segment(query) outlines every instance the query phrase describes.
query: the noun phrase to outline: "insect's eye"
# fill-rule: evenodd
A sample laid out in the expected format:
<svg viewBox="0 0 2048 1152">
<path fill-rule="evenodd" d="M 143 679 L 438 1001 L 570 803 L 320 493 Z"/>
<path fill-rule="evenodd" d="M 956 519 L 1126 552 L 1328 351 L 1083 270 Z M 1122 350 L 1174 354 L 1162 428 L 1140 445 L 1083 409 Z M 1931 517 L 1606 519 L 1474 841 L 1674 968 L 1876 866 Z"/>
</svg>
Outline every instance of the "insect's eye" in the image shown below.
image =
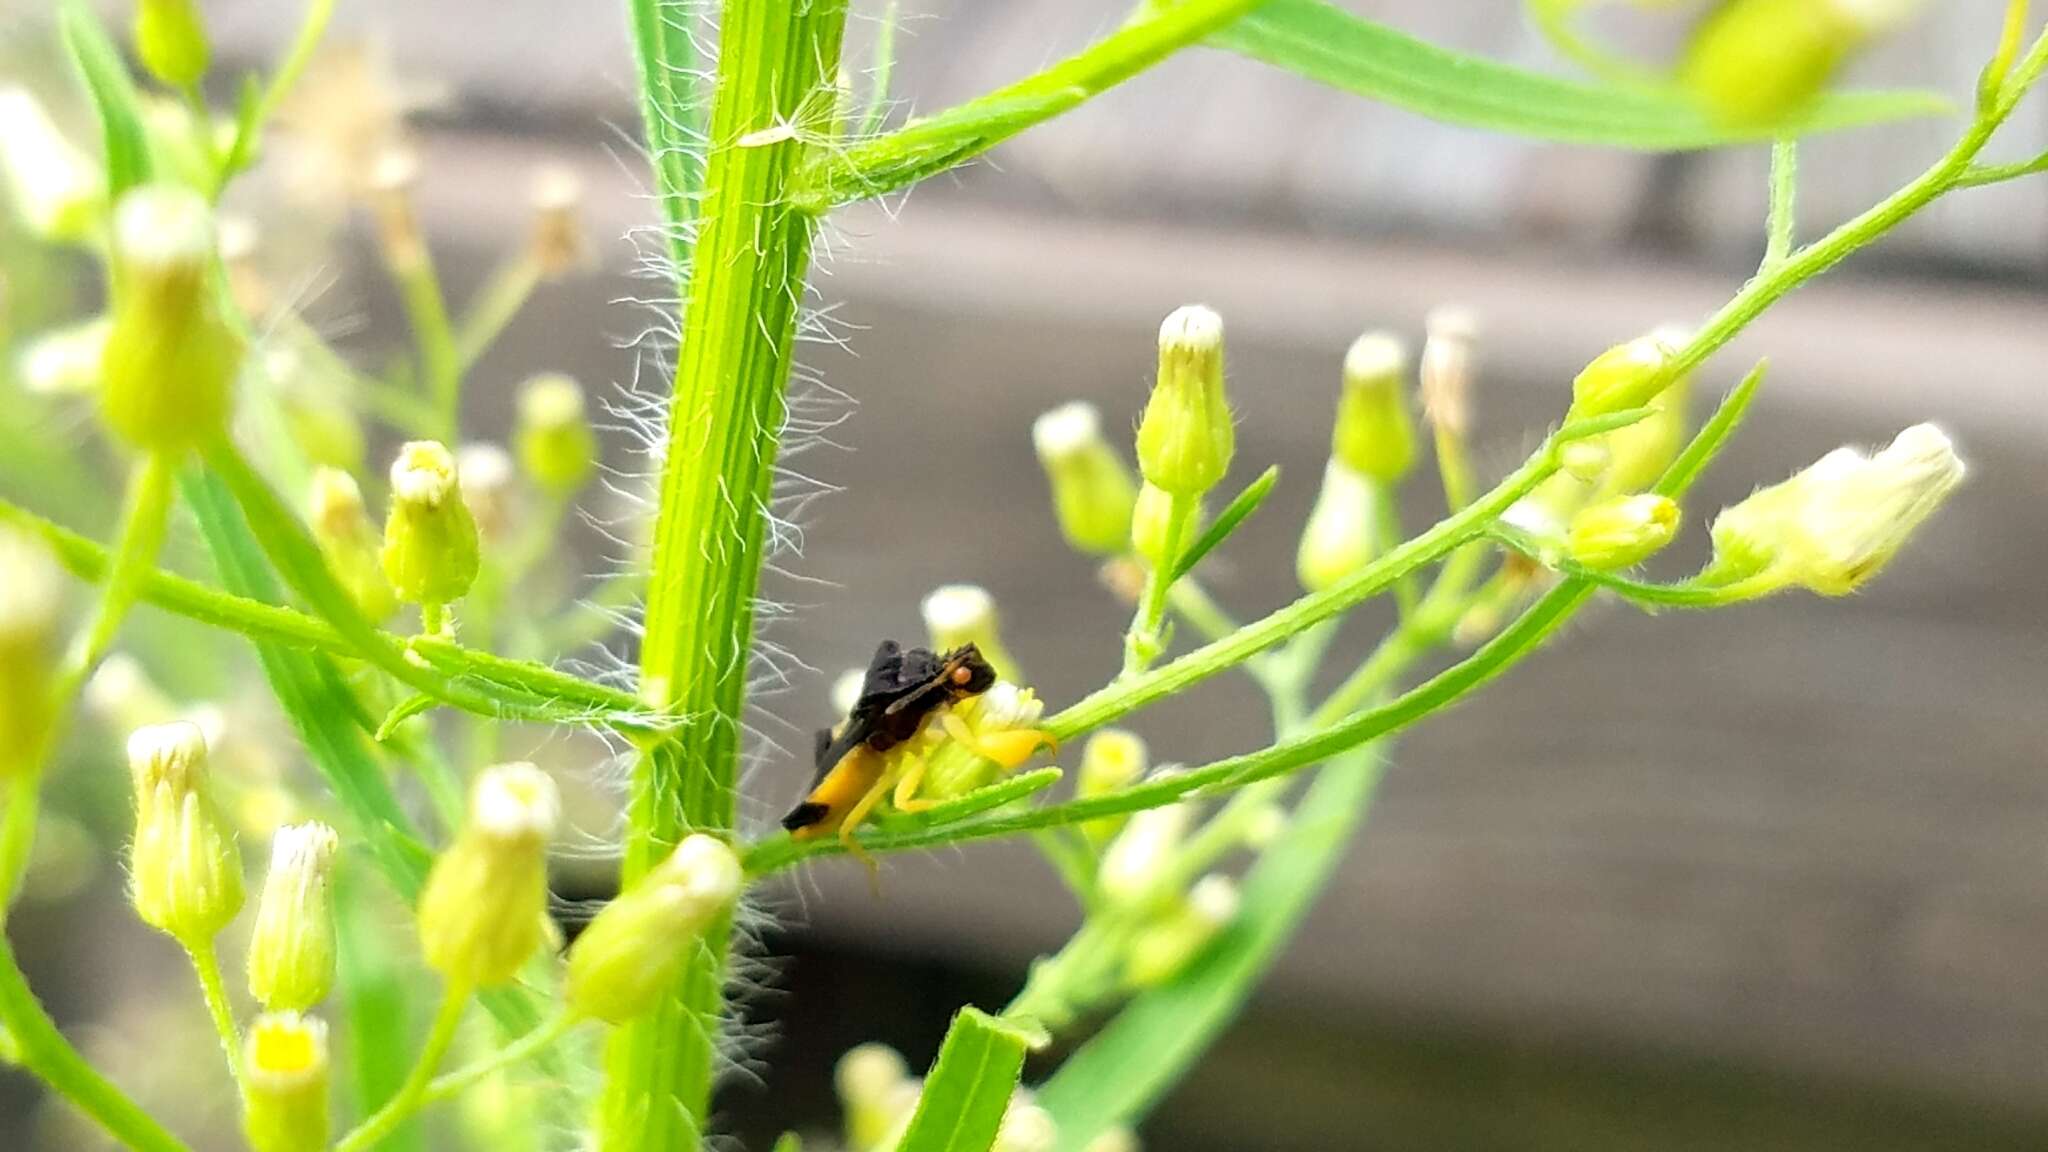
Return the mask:
<svg viewBox="0 0 2048 1152">
<path fill-rule="evenodd" d="M 954 683 L 963 686 L 969 683 L 973 677 L 970 669 L 963 665 L 954 669 L 951 674 L 951 678 Z"/>
</svg>

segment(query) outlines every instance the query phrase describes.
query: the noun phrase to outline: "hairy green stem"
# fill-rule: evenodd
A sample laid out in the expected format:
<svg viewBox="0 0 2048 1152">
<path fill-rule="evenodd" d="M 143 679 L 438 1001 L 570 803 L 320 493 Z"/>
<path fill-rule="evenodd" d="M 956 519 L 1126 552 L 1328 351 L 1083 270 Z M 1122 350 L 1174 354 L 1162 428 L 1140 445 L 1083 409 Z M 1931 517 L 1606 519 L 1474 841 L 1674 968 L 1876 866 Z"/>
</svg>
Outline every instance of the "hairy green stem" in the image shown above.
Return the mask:
<svg viewBox="0 0 2048 1152">
<path fill-rule="evenodd" d="M 214 941 L 206 940 L 188 946 L 188 952 L 200 985 L 204 1001 L 220 1042 L 227 1065 L 239 1096 L 246 1094 L 241 1036 L 226 989 Z"/>
<path fill-rule="evenodd" d="M 456 1037 L 461 1020 L 471 998 L 471 989 L 452 985 L 446 991 L 418 1058 L 396 1095 L 374 1114 L 336 1143 L 334 1152 L 365 1152 L 374 1147 L 428 1101 L 430 1089 L 436 1070 Z"/>
<path fill-rule="evenodd" d="M 426 1090 L 423 1102 L 430 1103 L 458 1096 L 492 1074 L 534 1056 L 570 1032 L 583 1018 L 566 1009 L 562 1009 L 535 1028 L 481 1060 L 434 1079 Z"/>
</svg>

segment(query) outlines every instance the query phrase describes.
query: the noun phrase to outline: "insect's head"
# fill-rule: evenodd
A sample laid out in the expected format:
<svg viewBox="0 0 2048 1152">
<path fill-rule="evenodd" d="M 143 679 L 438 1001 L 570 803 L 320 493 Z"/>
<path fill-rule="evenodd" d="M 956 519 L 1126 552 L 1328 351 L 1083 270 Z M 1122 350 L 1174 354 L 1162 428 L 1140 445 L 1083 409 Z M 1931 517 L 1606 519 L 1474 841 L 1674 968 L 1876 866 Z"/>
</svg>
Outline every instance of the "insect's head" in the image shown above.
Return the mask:
<svg viewBox="0 0 2048 1152">
<path fill-rule="evenodd" d="M 947 653 L 943 659 L 942 680 L 950 697 L 957 700 L 978 695 L 989 690 L 998 679 L 996 671 L 982 655 L 974 644 L 969 643 Z"/>
</svg>

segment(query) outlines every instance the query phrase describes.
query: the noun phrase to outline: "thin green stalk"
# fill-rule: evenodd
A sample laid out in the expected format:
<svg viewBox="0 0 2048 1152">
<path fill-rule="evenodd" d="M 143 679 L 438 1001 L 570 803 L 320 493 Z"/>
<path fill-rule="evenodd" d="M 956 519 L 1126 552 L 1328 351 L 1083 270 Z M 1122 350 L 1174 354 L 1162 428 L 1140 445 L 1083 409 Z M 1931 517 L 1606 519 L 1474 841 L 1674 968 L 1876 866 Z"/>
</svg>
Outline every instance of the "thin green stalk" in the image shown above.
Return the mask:
<svg viewBox="0 0 2048 1152">
<path fill-rule="evenodd" d="M 726 0 L 720 25 L 720 48 L 700 232 L 694 245 L 656 523 L 641 664 L 641 695 L 649 706 L 690 721 L 642 755 L 632 778 L 622 874 L 628 884 L 652 867 L 689 830 L 731 836 L 755 596 L 798 318 L 815 222 L 786 203 L 802 145 L 777 129 L 830 115 L 845 15 L 844 0 Z M 598 1145 L 607 1152 L 696 1147 L 705 1137 L 722 1020 L 730 924 L 722 921 L 707 929 L 672 997 L 650 1016 L 615 1029 L 607 1043 L 605 1089 L 597 1126 Z M 636 26 L 661 17 L 652 0 L 635 0 Z M 666 201 L 677 175 L 658 161 L 656 171 Z M 650 108 L 650 123 L 666 124 L 680 109 Z M 642 66 L 667 70 L 673 62 L 659 58 Z"/>
<path fill-rule="evenodd" d="M 200 985 L 205 1003 L 222 1047 L 226 1062 L 239 1096 L 246 1094 L 241 1036 L 226 989 L 215 945 L 211 940 L 188 946 L 188 952 Z"/>
<path fill-rule="evenodd" d="M 461 360 L 445 297 L 434 264 L 423 242 L 406 259 L 392 263 L 392 271 L 415 336 L 421 377 L 436 419 L 436 437 L 451 445 L 459 438 L 462 370 Z"/>
<path fill-rule="evenodd" d="M 1170 500 L 1159 562 L 1148 567 L 1146 583 L 1133 620 L 1127 632 L 1123 675 L 1131 676 L 1143 671 L 1159 654 L 1164 644 L 1162 632 L 1168 601 L 1180 555 L 1199 506 L 1198 498 L 1190 494 L 1173 493 Z"/>
<path fill-rule="evenodd" d="M 484 1058 L 457 1070 L 435 1078 L 425 1091 L 422 1103 L 432 1103 L 458 1096 L 496 1072 L 531 1058 L 566 1035 L 584 1019 L 564 1008 L 527 1033 Z"/>
<path fill-rule="evenodd" d="M 1798 140 L 1794 137 L 1784 137 L 1774 142 L 1771 154 L 1769 203 L 1766 228 L 1767 244 L 1761 267 L 1766 273 L 1780 264 L 1793 249 L 1796 236 L 1796 202 L 1798 155 Z"/>
<path fill-rule="evenodd" d="M 456 1037 L 461 1020 L 471 997 L 471 989 L 452 985 L 446 991 L 418 1058 L 397 1094 L 380 1109 L 336 1143 L 334 1152 L 363 1152 L 374 1147 L 428 1101 L 435 1072 Z"/>
<path fill-rule="evenodd" d="M 530 253 L 523 252 L 508 260 L 491 274 L 457 330 L 455 340 L 458 371 L 465 374 L 472 369 L 525 306 L 541 279 L 541 267 Z"/>
</svg>

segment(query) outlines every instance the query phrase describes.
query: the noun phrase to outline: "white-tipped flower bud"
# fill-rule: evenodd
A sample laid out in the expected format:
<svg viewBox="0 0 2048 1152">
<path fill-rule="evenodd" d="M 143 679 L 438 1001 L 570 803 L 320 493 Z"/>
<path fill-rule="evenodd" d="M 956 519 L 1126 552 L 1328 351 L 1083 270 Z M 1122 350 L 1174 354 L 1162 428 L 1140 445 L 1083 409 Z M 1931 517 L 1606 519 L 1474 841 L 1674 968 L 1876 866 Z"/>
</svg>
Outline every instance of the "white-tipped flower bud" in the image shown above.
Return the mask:
<svg viewBox="0 0 2048 1152">
<path fill-rule="evenodd" d="M 1425 322 L 1426 336 L 1419 368 L 1419 386 L 1426 420 L 1449 435 L 1462 436 L 1470 429 L 1470 398 L 1476 374 L 1478 327 L 1473 315 L 1459 307 L 1445 306 L 1432 310 Z"/>
<path fill-rule="evenodd" d="M 279 828 L 274 838 L 270 865 L 261 894 L 247 957 L 247 976 L 250 993 L 268 1012 L 303 1011 L 323 1001 L 333 986 L 336 955 L 335 924 L 328 887 L 338 843 L 336 832 L 325 824 L 311 822 Z"/>
<path fill-rule="evenodd" d="M 474 582 L 480 563 L 478 529 L 460 494 L 459 473 L 454 458 L 445 446 L 429 440 L 406 443 L 390 470 L 391 500 L 380 558 L 387 579 L 402 602 L 425 605 L 446 604 L 460 599 Z"/>
<path fill-rule="evenodd" d="M 1608 499 L 1588 506 L 1571 519 L 1566 542 L 1566 554 L 1577 564 L 1599 571 L 1624 569 L 1640 563 L 1670 544 L 1680 525 L 1680 509 L 1674 501 L 1660 495 L 1640 494 Z"/>
<path fill-rule="evenodd" d="M 865 681 L 865 671 L 860 668 L 849 668 L 835 679 L 829 691 L 829 697 L 833 711 L 841 715 L 850 714 L 856 704 Z"/>
<path fill-rule="evenodd" d="M 42 104 L 25 88 L 12 85 L 0 87 L 0 177 L 5 179 L 8 200 L 32 236 L 49 241 L 76 242 L 88 239 L 97 231 L 108 195 L 99 167 L 61 134 Z"/>
<path fill-rule="evenodd" d="M 545 374 L 529 379 L 520 391 L 515 442 L 520 462 L 538 489 L 562 495 L 572 495 L 587 482 L 598 461 L 598 444 L 587 418 L 584 392 L 573 378 L 560 374 Z"/>
<path fill-rule="evenodd" d="M 1807 109 L 1848 59 L 1913 12 L 1919 0 L 1724 0 L 1695 29 L 1678 72 L 1680 81 L 1716 120 L 1740 126 L 1771 125 L 1793 119 Z"/>
<path fill-rule="evenodd" d="M 1186 805 L 1171 804 L 1134 813 L 1105 851 L 1098 872 L 1098 887 L 1106 899 L 1119 904 L 1137 904 L 1149 901 L 1161 895 L 1155 889 L 1160 872 L 1184 839 L 1193 817 L 1193 811 Z"/>
<path fill-rule="evenodd" d="M 420 267 L 428 260 L 428 251 L 413 199 L 420 168 L 418 156 L 407 146 L 386 142 L 376 154 L 370 164 L 366 185 L 375 220 L 378 240 L 385 261 L 402 278 Z"/>
<path fill-rule="evenodd" d="M 128 740 L 128 753 L 136 805 L 136 828 L 130 854 L 132 900 L 141 918 L 193 950 L 206 946 L 239 912 L 244 898 L 242 866 L 233 835 L 216 808 L 208 779 L 206 742 L 199 726 L 181 722 L 138 729 Z"/>
<path fill-rule="evenodd" d="M 99 390 L 105 346 L 112 327 L 110 318 L 98 317 L 80 323 L 46 332 L 27 344 L 18 360 L 23 385 L 30 392 L 41 395 L 92 395 Z"/>
<path fill-rule="evenodd" d="M 1678 348 L 1666 344 L 1662 333 L 1652 333 L 1609 348 L 1588 364 L 1573 381 L 1573 399 L 1567 419 L 1587 419 L 1648 405 L 1677 379 L 1670 367 Z"/>
<path fill-rule="evenodd" d="M 419 904 L 418 921 L 426 963 L 453 984 L 478 988 L 507 984 L 548 935 L 546 851 L 559 817 L 559 799 L 553 780 L 531 763 L 509 763 L 484 770 L 472 785 L 466 822 L 452 845 L 434 862 Z"/>
<path fill-rule="evenodd" d="M 1013 1100 L 1003 1117 L 991 1152 L 1053 1152 L 1058 1142 L 1058 1127 L 1052 1116 L 1044 1109 L 1025 1100 Z"/>
<path fill-rule="evenodd" d="M 486 442 L 464 444 L 457 452 L 457 464 L 461 494 L 483 540 L 492 541 L 502 539 L 515 516 L 516 488 L 515 467 L 510 455 L 498 445 Z"/>
<path fill-rule="evenodd" d="M 200 194 L 174 185 L 148 185 L 126 192 L 116 209 L 111 260 L 111 325 L 102 356 L 101 410 L 109 427 L 128 443 L 148 451 L 176 451 L 225 432 L 243 351 L 242 339 L 228 323 L 209 279 L 214 247 L 211 209 Z"/>
<path fill-rule="evenodd" d="M 360 489 L 352 476 L 334 468 L 320 468 L 312 478 L 309 502 L 309 524 L 328 566 L 366 618 L 378 623 L 390 616 L 397 606 L 396 596 L 379 560 L 380 538 L 364 504 Z"/>
<path fill-rule="evenodd" d="M 1327 464 L 1323 485 L 1303 532 L 1297 553 L 1297 575 L 1304 589 L 1320 592 L 1367 566 L 1376 555 L 1378 496 L 1374 481 L 1352 469 L 1345 461 L 1333 457 Z"/>
<path fill-rule="evenodd" d="M 580 210 L 583 200 L 583 181 L 572 169 L 549 165 L 536 174 L 532 191 L 533 221 L 529 247 L 532 258 L 544 278 L 555 279 L 569 274 L 588 261 L 588 247 L 580 219 Z"/>
<path fill-rule="evenodd" d="M 1002 679 L 1014 681 L 1022 679 L 1017 663 L 1002 642 L 994 598 L 984 587 L 970 584 L 951 584 L 939 587 L 925 597 L 921 604 L 921 612 L 934 649 L 943 652 L 973 643 Z"/>
<path fill-rule="evenodd" d="M 1077 400 L 1045 412 L 1033 423 L 1033 445 L 1048 478 L 1055 512 L 1063 535 L 1074 549 L 1087 554 L 1108 556 L 1123 552 L 1128 544 L 1136 484 L 1127 466 L 1104 437 L 1097 408 Z"/>
<path fill-rule="evenodd" d="M 243 1127 L 251 1152 L 319 1152 L 327 1147 L 329 1135 L 329 1093 L 330 1067 L 326 1026 L 319 1019 L 285 1011 L 258 1016 L 244 1041 L 245 1103 Z"/>
<path fill-rule="evenodd" d="M 1838 449 L 1782 484 L 1761 490 L 1720 514 L 1711 528 L 1716 558 L 1707 575 L 1725 582 L 1760 575 L 1830 596 L 1848 595 L 1877 574 L 1959 485 L 1966 471 L 1949 438 L 1933 425 L 1921 424 L 1902 431 L 1892 444 L 1869 458 L 1851 448 Z"/>
<path fill-rule="evenodd" d="M 652 1011 L 674 984 L 705 926 L 731 910 L 744 878 L 738 858 L 725 842 L 699 833 L 685 838 L 666 860 L 604 908 L 579 937 L 569 953 L 565 989 L 566 1002 L 576 1013 L 616 1024 Z"/>
<path fill-rule="evenodd" d="M 1238 914 L 1240 899 L 1235 882 L 1225 875 L 1211 874 L 1196 882 L 1182 903 L 1143 928 L 1133 940 L 1125 960 L 1124 977 L 1128 986 L 1140 989 L 1156 987 L 1180 974 Z"/>
<path fill-rule="evenodd" d="M 1162 324 L 1159 336 L 1159 366 L 1157 379 L 1137 432 L 1137 452 L 1141 471 L 1148 484 L 1180 496 L 1197 496 L 1217 484 L 1227 471 L 1234 449 L 1234 425 L 1224 389 L 1223 323 L 1213 310 L 1193 304 L 1173 312 Z"/>
<path fill-rule="evenodd" d="M 50 685 L 53 672 L 55 637 L 62 600 L 61 574 L 49 554 L 11 526 L 0 525 L 0 780 L 29 767 L 29 761 L 46 736 L 53 704 Z"/>
<path fill-rule="evenodd" d="M 1117 792 L 1143 778 L 1149 764 L 1149 755 L 1145 742 L 1134 733 L 1120 729 L 1103 729 L 1091 734 L 1083 746 L 1076 787 L 1076 798 L 1086 799 Z M 1081 826 L 1082 834 L 1098 849 L 1109 842 L 1125 824 L 1128 817 L 1114 816 L 1084 822 Z"/>
<path fill-rule="evenodd" d="M 137 54 L 151 75 L 169 87 L 180 90 L 192 89 L 206 73 L 210 48 L 195 0 L 137 0 L 134 33 Z"/>
<path fill-rule="evenodd" d="M 1343 367 L 1343 385 L 1332 439 L 1333 455 L 1359 474 L 1384 483 L 1395 483 L 1410 470 L 1416 455 L 1415 434 L 1406 396 L 1407 351 L 1398 338 L 1386 333 L 1368 333 L 1358 338 L 1347 352 Z"/>
<path fill-rule="evenodd" d="M 894 1049 L 879 1043 L 864 1043 L 846 1052 L 835 1065 L 834 1084 L 841 1106 L 847 1147 L 853 1152 L 882 1147 L 904 1115 L 905 1087 L 911 1088 L 908 1098 L 913 1108 L 917 1091 L 904 1060 Z"/>
</svg>

